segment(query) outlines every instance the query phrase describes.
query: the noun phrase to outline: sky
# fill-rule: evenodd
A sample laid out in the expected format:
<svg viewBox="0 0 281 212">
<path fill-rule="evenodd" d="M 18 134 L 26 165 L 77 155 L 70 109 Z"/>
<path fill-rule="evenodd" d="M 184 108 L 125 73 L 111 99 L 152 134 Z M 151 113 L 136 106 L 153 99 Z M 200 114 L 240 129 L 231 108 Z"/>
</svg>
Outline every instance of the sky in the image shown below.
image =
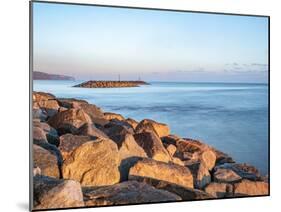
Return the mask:
<svg viewBox="0 0 281 212">
<path fill-rule="evenodd" d="M 248 82 L 263 83 L 268 81 L 268 20 L 264 17 L 258 17 L 194 13 L 105 7 L 43 3 L 35 2 L 33 6 L 33 51 L 34 71 L 40 71 L 53 74 L 60 74 L 72 76 L 77 79 L 94 80 L 117 80 L 119 74 L 122 80 L 136 80 L 140 78 L 147 81 L 235 82 Z"/>
</svg>

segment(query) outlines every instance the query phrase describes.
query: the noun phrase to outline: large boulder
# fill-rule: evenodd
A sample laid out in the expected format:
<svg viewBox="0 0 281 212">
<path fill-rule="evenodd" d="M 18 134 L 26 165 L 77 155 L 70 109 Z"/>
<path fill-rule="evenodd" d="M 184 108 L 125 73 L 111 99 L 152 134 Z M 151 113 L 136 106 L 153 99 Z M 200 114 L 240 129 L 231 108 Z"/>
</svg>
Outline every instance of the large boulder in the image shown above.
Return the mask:
<svg viewBox="0 0 281 212">
<path fill-rule="evenodd" d="M 129 169 L 136 163 L 139 159 L 147 157 L 147 155 L 145 151 L 139 146 L 132 135 L 128 133 L 123 138 L 123 139 L 118 142 L 116 142 L 117 146 L 118 146 L 120 159 L 120 164 L 119 168 L 121 175 L 121 181 L 127 180 L 128 178 Z"/>
<path fill-rule="evenodd" d="M 58 148 L 62 154 L 63 160 L 66 160 L 76 148 L 85 143 L 92 140 L 92 137 L 88 136 L 82 136 L 69 134 L 65 134 L 61 136 L 60 135 L 60 140 Z"/>
<path fill-rule="evenodd" d="M 32 118 L 35 119 L 39 119 L 41 121 L 46 121 L 48 117 L 45 111 L 44 111 L 39 108 L 33 108 L 32 111 Z"/>
<path fill-rule="evenodd" d="M 142 132 L 144 133 L 139 133 L 134 135 L 134 137 L 137 143 L 143 148 L 147 155 L 149 157 L 155 160 L 166 162 L 168 162 L 172 160 L 172 159 L 168 152 L 163 145 L 160 139 L 155 133 L 151 132 Z"/>
<path fill-rule="evenodd" d="M 220 165 L 215 168 L 216 169 L 220 168 L 229 169 L 233 171 L 241 177 L 241 178 L 255 181 L 259 180 L 263 179 L 262 178 L 259 172 L 254 166 L 244 163 L 237 164 L 235 163 L 225 163 L 227 164 Z"/>
<path fill-rule="evenodd" d="M 62 170 L 63 178 L 67 179 L 71 179 L 75 180 L 79 182 L 84 186 L 96 186 L 111 185 L 119 182 L 120 178 L 120 174 L 118 169 L 119 163 L 119 157 L 117 145 L 112 141 L 108 139 L 102 138 L 95 139 L 97 140 L 87 142 L 81 145 L 75 149 L 63 163 Z"/>
<path fill-rule="evenodd" d="M 167 124 L 159 123 L 153 120 L 148 119 L 144 119 L 137 125 L 136 130 L 137 133 L 148 132 L 155 132 L 159 137 L 163 137 L 168 135 L 170 134 L 170 130 Z"/>
<path fill-rule="evenodd" d="M 131 169 L 130 167 L 129 176 L 129 180 L 136 180 L 138 181 L 149 182 L 149 178 L 165 181 L 186 187 L 193 188 L 193 178 L 192 174 L 188 168 L 178 165 L 171 163 L 167 163 L 156 161 L 152 159 L 147 158 L 143 158 L 145 159 L 139 160 Z"/>
<path fill-rule="evenodd" d="M 198 189 L 202 189 L 211 182 L 211 176 L 208 169 L 203 162 L 199 163 L 201 162 L 195 162 L 187 166 L 192 173 L 194 182 L 194 187 Z"/>
<path fill-rule="evenodd" d="M 44 130 L 39 127 L 33 127 L 33 142 L 36 143 L 47 142 L 47 138 L 45 133 Z"/>
<path fill-rule="evenodd" d="M 58 112 L 58 110 L 60 107 L 57 101 L 53 99 L 49 100 L 46 100 L 37 102 L 39 107 L 46 112 L 46 114 L 50 117 L 54 115 Z"/>
<path fill-rule="evenodd" d="M 56 98 L 55 96 L 49 93 L 41 92 L 33 92 L 33 102 L 39 102 L 43 101 L 52 100 Z"/>
<path fill-rule="evenodd" d="M 56 155 L 53 154 L 49 151 L 39 146 L 34 144 L 33 147 L 33 162 L 34 168 L 39 167 L 41 171 L 41 174 L 44 175 L 56 178 L 60 178 L 59 162 Z"/>
<path fill-rule="evenodd" d="M 175 194 L 171 193 L 167 191 L 157 189 L 147 184 L 134 181 L 127 181 L 119 184 L 98 188 L 83 188 L 84 200 L 86 206 L 91 206 L 114 205 L 122 205 L 144 203 L 164 202 L 171 201 L 178 201 L 182 199 Z"/>
<path fill-rule="evenodd" d="M 122 141 L 127 134 L 134 134 L 134 130 L 131 125 L 123 121 L 120 121 L 115 119 L 115 120 L 110 121 L 109 123 L 104 126 L 104 132 L 113 140 L 118 143 L 118 142 L 122 142 Z"/>
<path fill-rule="evenodd" d="M 70 110 L 63 111 L 58 113 L 52 117 L 48 120 L 48 124 L 56 129 L 60 135 L 68 133 L 72 133 L 73 134 L 77 133 L 78 129 L 82 126 L 87 123 L 92 123 L 91 118 L 81 109 L 68 109 Z"/>
<path fill-rule="evenodd" d="M 120 121 L 125 120 L 125 118 L 120 114 L 109 112 L 105 112 L 104 114 L 104 118 L 109 121 L 115 119 L 119 120 Z"/>
<path fill-rule="evenodd" d="M 237 173 L 230 169 L 224 168 L 217 167 L 219 168 L 215 168 L 215 170 L 213 174 L 213 177 L 215 182 L 226 183 L 234 183 L 239 181 L 243 179 L 237 174 Z"/>
<path fill-rule="evenodd" d="M 256 182 L 248 180 L 242 180 L 241 182 L 237 183 L 234 184 L 234 196 L 253 196 L 264 195 L 268 195 L 269 193 L 268 183 L 260 181 L 256 181 Z"/>
<path fill-rule="evenodd" d="M 205 187 L 205 192 L 206 192 L 212 195 L 217 198 L 232 197 L 233 195 L 233 186 L 231 184 L 223 183 L 219 183 L 213 182 L 211 183 Z"/>
<path fill-rule="evenodd" d="M 34 197 L 34 205 L 33 209 L 37 210 L 44 209 L 68 208 L 75 207 L 83 207 L 84 205 L 83 196 L 80 184 L 78 182 L 71 180 L 65 180 L 52 178 L 44 176 L 35 176 L 33 181 Z"/>
</svg>

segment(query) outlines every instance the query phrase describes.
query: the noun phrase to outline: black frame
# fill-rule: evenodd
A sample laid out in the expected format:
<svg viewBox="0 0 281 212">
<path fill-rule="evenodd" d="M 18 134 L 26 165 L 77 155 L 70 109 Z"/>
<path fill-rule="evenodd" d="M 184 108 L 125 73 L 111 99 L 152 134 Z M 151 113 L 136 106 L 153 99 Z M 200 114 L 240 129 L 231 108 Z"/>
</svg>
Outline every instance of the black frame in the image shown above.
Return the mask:
<svg viewBox="0 0 281 212">
<path fill-rule="evenodd" d="M 34 0 L 30 0 L 29 3 L 29 105 L 29 124 L 30 128 L 29 133 L 29 211 L 48 211 L 56 210 L 79 209 L 97 208 L 104 207 L 129 206 L 149 204 L 175 203 L 187 202 L 202 201 L 216 200 L 235 199 L 245 198 L 262 197 L 266 197 L 270 196 L 270 190 L 271 192 L 270 183 L 271 185 L 270 178 L 270 15 L 243 14 L 218 12 L 200 11 L 185 10 L 171 9 L 155 8 L 139 7 L 128 6 L 110 5 L 96 4 L 84 3 L 64 2 L 52 1 Z M 225 15 L 239 16 L 256 17 L 260 17 L 267 18 L 268 24 L 268 83 L 267 81 L 268 87 L 268 195 L 259 195 L 236 197 L 229 197 L 217 198 L 202 200 L 189 200 L 171 201 L 167 201 L 151 203 L 139 203 L 131 204 L 115 205 L 93 206 L 76 207 L 60 208 L 37 209 L 35 210 L 33 208 L 33 158 L 33 151 L 32 147 L 33 141 L 33 135 L 32 128 L 33 130 L 32 113 L 32 103 L 33 81 L 33 9 L 32 4 L 35 3 L 58 4 L 72 5 L 101 7 L 118 8 L 132 9 L 151 10 L 177 12 L 200 13 L 206 14 Z"/>
</svg>

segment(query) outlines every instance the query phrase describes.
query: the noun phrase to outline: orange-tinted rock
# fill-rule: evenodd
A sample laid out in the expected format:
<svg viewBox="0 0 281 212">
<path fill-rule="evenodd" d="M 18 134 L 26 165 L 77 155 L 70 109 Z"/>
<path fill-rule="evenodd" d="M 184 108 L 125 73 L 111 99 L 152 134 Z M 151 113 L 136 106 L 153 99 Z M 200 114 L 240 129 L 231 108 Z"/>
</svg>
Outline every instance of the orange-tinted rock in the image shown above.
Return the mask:
<svg viewBox="0 0 281 212">
<path fill-rule="evenodd" d="M 129 180 L 146 181 L 147 178 L 150 178 L 162 181 L 166 181 L 172 183 L 186 187 L 193 188 L 193 178 L 192 174 L 188 168 L 178 165 L 170 163 L 167 163 L 156 161 L 152 159 L 144 158 L 144 159 L 140 160 L 130 169 L 129 174 Z"/>
<path fill-rule="evenodd" d="M 174 156 L 175 152 L 176 154 L 177 149 L 175 145 L 171 144 L 169 144 L 166 148 L 170 155 L 173 156 Z"/>
<path fill-rule="evenodd" d="M 79 182 L 84 186 L 96 186 L 111 185 L 119 182 L 120 178 L 120 174 L 118 168 L 120 163 L 117 145 L 111 140 L 102 138 L 95 139 L 97 140 L 87 142 L 81 145 L 75 149 L 63 163 L 62 170 L 63 178 L 67 179 L 71 179 L 75 180 Z"/>
<path fill-rule="evenodd" d="M 47 138 L 44 131 L 39 127 L 33 127 L 33 140 L 35 143 L 42 142 L 47 142 Z"/>
<path fill-rule="evenodd" d="M 224 183 L 232 183 L 240 181 L 242 179 L 237 173 L 230 169 L 222 168 L 216 168 L 214 174 L 213 173 L 214 181 Z"/>
<path fill-rule="evenodd" d="M 75 134 L 80 135 L 89 136 L 97 138 L 108 138 L 108 136 L 102 131 L 97 128 L 92 124 L 86 123 L 88 124 L 85 124 L 79 128 Z"/>
<path fill-rule="evenodd" d="M 34 144 L 33 147 L 33 163 L 34 167 L 39 167 L 41 171 L 41 174 L 44 175 L 52 177 L 59 178 L 60 177 L 60 173 L 58 164 L 58 160 L 56 156 L 47 150 L 39 146 Z"/>
<path fill-rule="evenodd" d="M 144 133 L 139 133 L 134 135 L 134 137 L 137 143 L 143 148 L 147 155 L 149 157 L 155 160 L 166 162 L 168 162 L 172 160 L 172 159 L 168 152 L 163 145 L 160 139 L 155 133 L 151 132 L 142 132 Z"/>
<path fill-rule="evenodd" d="M 268 195 L 269 193 L 268 183 L 260 181 L 256 181 L 256 182 L 248 180 L 243 180 L 239 183 L 235 183 L 234 186 L 234 195 L 237 196 L 249 196 L 264 195 Z"/>
<path fill-rule="evenodd" d="M 217 198 L 221 198 L 234 196 L 233 195 L 233 186 L 231 184 L 223 183 L 217 183 L 213 182 L 211 183 L 205 187 L 205 192 L 206 192 L 212 195 Z"/>
<path fill-rule="evenodd" d="M 138 124 L 139 123 L 135 120 L 131 118 L 127 118 L 125 121 L 130 124 L 133 128 L 133 129 L 137 129 L 136 128 Z"/>
<path fill-rule="evenodd" d="M 58 98 L 57 100 L 60 106 L 66 108 L 70 109 L 72 108 L 79 109 L 81 105 L 86 104 L 88 104 L 88 102 L 84 100 L 81 100 L 73 98 Z"/>
<path fill-rule="evenodd" d="M 82 207 L 84 206 L 82 190 L 80 185 L 78 182 L 71 180 L 65 180 L 52 178 L 44 176 L 35 176 L 33 181 L 34 193 L 34 205 L 33 209 L 39 210 L 42 209 L 52 209 L 61 208 L 78 207 Z"/>
<path fill-rule="evenodd" d="M 111 120 L 116 119 L 121 121 L 125 119 L 122 115 L 116 113 L 106 112 L 104 114 L 104 118 L 110 121 Z"/>
<path fill-rule="evenodd" d="M 69 134 L 65 134 L 65 135 L 60 136 L 60 140 L 58 148 L 62 154 L 63 160 L 66 160 L 69 156 L 76 148 L 85 143 L 92 140 L 93 139 L 89 136 L 81 136 Z"/>
<path fill-rule="evenodd" d="M 83 110 L 79 109 L 71 109 L 61 112 L 58 113 L 49 119 L 48 124 L 56 129 L 60 135 L 68 133 L 73 133 L 73 134 L 77 133 L 78 129 L 82 126 L 87 123 L 92 123 L 90 118 Z"/>
<path fill-rule="evenodd" d="M 41 92 L 33 92 L 33 101 L 36 102 L 45 101 L 55 99 L 55 96 L 49 93 Z"/>
<path fill-rule="evenodd" d="M 57 131 L 45 122 L 33 122 L 33 126 L 36 127 L 40 128 L 42 130 L 46 137 L 47 141 L 51 144 L 58 146 L 59 142 L 59 137 Z"/>
<path fill-rule="evenodd" d="M 155 121 L 148 119 L 144 119 L 137 125 L 136 129 L 136 133 L 149 132 L 155 132 L 159 137 L 163 137 L 168 135 L 170 134 L 170 130 L 167 124 L 159 123 Z"/>
<path fill-rule="evenodd" d="M 48 116 L 52 116 L 55 115 L 58 111 L 58 110 L 60 107 L 57 101 L 53 99 L 54 100 L 50 100 L 40 101 L 38 103 L 39 107 L 45 111 Z"/>
<path fill-rule="evenodd" d="M 84 198 L 86 206 L 91 206 L 114 205 L 121 205 L 143 203 L 164 202 L 181 200 L 181 198 L 175 194 L 171 193 L 167 191 L 157 189 L 147 184 L 134 181 L 125 182 L 109 186 L 98 188 L 83 188 Z"/>
<path fill-rule="evenodd" d="M 204 163 L 200 162 L 194 162 L 187 166 L 192 173 L 194 182 L 194 187 L 198 189 L 202 189 L 211 182 L 211 176 L 209 172 L 207 167 L 206 167 Z"/>
</svg>

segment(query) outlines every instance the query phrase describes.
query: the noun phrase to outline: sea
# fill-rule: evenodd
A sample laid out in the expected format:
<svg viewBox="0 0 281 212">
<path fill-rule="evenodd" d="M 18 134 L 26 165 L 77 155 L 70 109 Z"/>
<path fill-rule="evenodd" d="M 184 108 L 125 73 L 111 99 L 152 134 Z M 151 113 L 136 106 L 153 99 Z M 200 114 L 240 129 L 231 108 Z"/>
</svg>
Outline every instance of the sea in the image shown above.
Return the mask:
<svg viewBox="0 0 281 212">
<path fill-rule="evenodd" d="M 268 133 L 268 128 L 269 122 L 268 117 L 268 84 L 238 83 L 202 83 L 180 82 L 148 82 L 151 84 L 130 88 L 78 88 L 73 86 L 82 82 L 80 81 L 33 80 L 33 90 L 38 91 L 49 92 L 58 97 L 83 99 L 102 108 L 106 112 L 113 112 L 122 114 L 125 117 L 129 117 L 139 121 L 146 118 L 152 119 L 170 125 L 171 133 L 186 138 L 191 138 L 200 140 L 232 156 L 236 162 L 247 163 L 251 164 L 258 168 L 263 175 L 268 174 L 268 150 L 269 146 Z"/>
</svg>

